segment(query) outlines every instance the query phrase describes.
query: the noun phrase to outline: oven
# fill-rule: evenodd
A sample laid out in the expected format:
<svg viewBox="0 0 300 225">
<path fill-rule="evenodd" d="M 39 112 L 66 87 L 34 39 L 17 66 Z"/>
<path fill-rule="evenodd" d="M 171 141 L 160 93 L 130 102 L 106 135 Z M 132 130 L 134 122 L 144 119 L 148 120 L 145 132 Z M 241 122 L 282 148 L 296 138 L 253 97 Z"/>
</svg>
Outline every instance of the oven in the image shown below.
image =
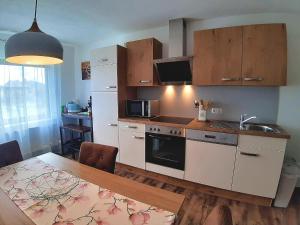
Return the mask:
<svg viewBox="0 0 300 225">
<path fill-rule="evenodd" d="M 168 167 L 180 170 L 184 170 L 185 164 L 185 151 L 186 141 L 184 129 L 179 128 L 175 128 L 160 126 L 146 126 L 146 162 Z"/>
</svg>

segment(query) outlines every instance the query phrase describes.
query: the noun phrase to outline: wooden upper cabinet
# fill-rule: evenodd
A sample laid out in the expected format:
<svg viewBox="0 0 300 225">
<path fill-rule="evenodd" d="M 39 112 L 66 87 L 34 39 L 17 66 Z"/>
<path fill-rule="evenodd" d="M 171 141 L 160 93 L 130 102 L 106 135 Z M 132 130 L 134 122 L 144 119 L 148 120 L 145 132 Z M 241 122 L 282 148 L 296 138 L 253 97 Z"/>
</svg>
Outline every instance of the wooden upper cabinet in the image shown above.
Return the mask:
<svg viewBox="0 0 300 225">
<path fill-rule="evenodd" d="M 286 85 L 287 81 L 287 37 L 285 24 L 264 24 L 262 25 L 254 25 L 214 29 L 208 30 L 196 31 L 194 35 L 194 49 L 193 72 L 193 85 L 218 85 L 273 86 L 279 86 Z"/>
<path fill-rule="evenodd" d="M 287 36 L 285 24 L 266 24 L 262 25 L 252 25 L 243 27 L 243 52 L 242 69 L 243 85 L 268 86 L 277 86 L 286 85 L 287 81 Z"/>
<path fill-rule="evenodd" d="M 152 86 L 157 84 L 158 82 L 156 71 L 153 64 L 153 59 L 157 59 L 162 57 L 162 43 L 157 40 L 153 38 L 129 42 L 126 43 L 127 51 L 127 86 Z"/>
<path fill-rule="evenodd" d="M 242 48 L 242 27 L 231 27 L 229 28 L 225 28 L 205 30 L 195 32 L 194 37 L 194 49 L 193 72 L 193 85 L 241 85 Z"/>
</svg>

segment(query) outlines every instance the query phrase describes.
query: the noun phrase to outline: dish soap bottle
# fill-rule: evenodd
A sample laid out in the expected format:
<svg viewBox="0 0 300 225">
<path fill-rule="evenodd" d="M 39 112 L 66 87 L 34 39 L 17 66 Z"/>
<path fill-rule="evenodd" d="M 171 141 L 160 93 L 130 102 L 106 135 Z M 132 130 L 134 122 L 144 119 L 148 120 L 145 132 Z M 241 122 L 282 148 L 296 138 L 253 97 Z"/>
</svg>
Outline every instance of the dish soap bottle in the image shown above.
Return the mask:
<svg viewBox="0 0 300 225">
<path fill-rule="evenodd" d="M 199 105 L 199 109 L 198 120 L 201 121 L 206 121 L 206 111 L 203 106 L 203 104 L 201 104 Z"/>
</svg>

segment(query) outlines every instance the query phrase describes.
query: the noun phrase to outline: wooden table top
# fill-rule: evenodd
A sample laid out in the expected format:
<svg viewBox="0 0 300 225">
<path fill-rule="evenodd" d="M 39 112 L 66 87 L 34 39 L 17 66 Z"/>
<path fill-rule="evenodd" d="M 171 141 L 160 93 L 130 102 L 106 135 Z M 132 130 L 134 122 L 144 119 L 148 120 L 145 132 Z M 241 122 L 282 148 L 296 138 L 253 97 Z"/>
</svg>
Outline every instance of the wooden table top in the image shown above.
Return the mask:
<svg viewBox="0 0 300 225">
<path fill-rule="evenodd" d="M 56 167 L 56 168 L 70 172 L 74 175 L 79 177 L 85 180 L 120 194 L 147 204 L 161 208 L 177 214 L 182 206 L 185 196 L 143 184 L 109 173 L 84 165 L 80 163 L 60 156 L 52 153 L 48 153 L 37 157 L 39 159 Z M 4 192 L 0 188 L 0 225 L 34 225 L 34 223 L 17 207 Z"/>
</svg>

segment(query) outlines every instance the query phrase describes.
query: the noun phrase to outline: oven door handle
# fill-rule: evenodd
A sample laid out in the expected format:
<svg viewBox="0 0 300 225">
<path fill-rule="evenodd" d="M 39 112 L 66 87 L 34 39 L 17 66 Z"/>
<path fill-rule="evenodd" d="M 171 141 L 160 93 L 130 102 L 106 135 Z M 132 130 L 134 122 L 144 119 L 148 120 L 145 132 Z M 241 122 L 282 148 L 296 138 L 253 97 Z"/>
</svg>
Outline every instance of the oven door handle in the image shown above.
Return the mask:
<svg viewBox="0 0 300 225">
<path fill-rule="evenodd" d="M 157 136 L 149 134 L 148 135 L 149 137 L 154 138 L 165 140 L 170 141 L 173 139 L 169 137 L 167 137 Z"/>
</svg>

